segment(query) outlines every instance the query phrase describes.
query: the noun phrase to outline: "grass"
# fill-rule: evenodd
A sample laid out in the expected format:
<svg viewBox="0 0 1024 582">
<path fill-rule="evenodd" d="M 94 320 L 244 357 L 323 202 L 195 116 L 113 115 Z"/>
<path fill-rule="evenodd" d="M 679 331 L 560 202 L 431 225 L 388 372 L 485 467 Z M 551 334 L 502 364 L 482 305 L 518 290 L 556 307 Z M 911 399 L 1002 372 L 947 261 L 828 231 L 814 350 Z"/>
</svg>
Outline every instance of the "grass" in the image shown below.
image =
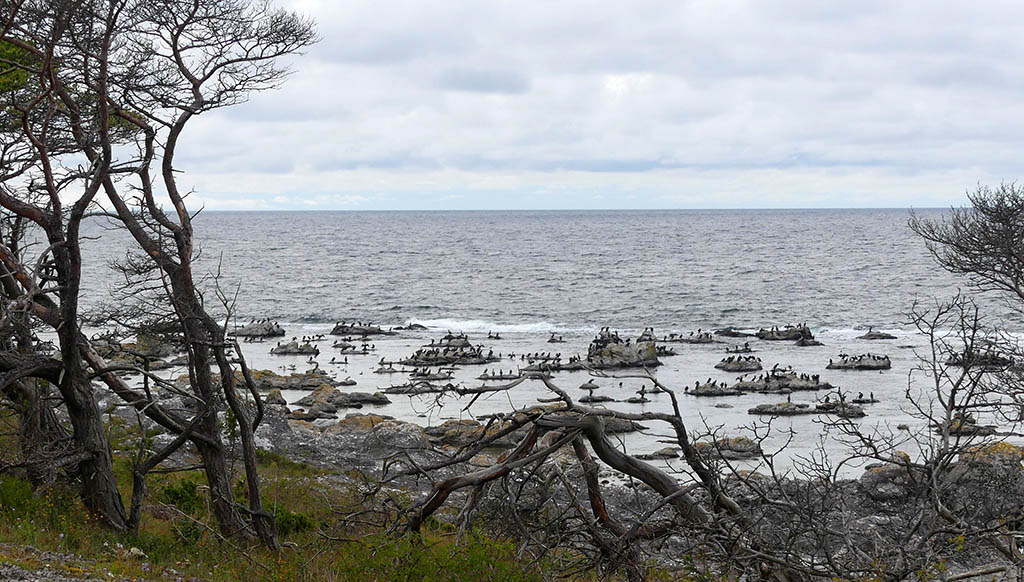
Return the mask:
<svg viewBox="0 0 1024 582">
<path fill-rule="evenodd" d="M 539 570 L 521 563 L 511 542 L 474 532 L 461 540 L 439 533 L 427 533 L 420 537 L 388 534 L 372 523 L 341 527 L 337 507 L 359 501 L 358 493 L 318 481 L 326 472 L 269 454 L 261 459 L 269 510 L 275 513 L 281 538 L 287 547 L 277 554 L 255 546 L 242 547 L 221 539 L 209 529 L 208 503 L 200 475 L 188 474 L 153 475 L 149 481 L 150 501 L 161 505 L 146 513 L 138 535 L 117 535 L 90 519 L 74 490 L 66 484 L 34 490 L 28 482 L 11 475 L 0 476 L 0 562 L 34 569 L 43 566 L 37 551 L 71 553 L 81 558 L 60 564 L 69 575 L 85 573 L 99 578 L 120 577 L 137 580 L 166 579 L 224 581 L 245 580 L 356 580 L 369 581 L 402 580 L 461 581 L 495 579 L 510 582 L 542 580 Z"/>
</svg>

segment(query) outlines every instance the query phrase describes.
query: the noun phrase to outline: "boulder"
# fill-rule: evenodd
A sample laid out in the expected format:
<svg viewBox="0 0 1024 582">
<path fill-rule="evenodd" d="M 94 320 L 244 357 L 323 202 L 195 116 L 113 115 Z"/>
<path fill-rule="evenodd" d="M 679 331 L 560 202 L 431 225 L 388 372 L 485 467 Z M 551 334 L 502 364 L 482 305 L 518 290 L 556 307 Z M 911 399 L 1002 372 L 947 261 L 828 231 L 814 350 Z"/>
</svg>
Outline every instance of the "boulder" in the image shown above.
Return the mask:
<svg viewBox="0 0 1024 582">
<path fill-rule="evenodd" d="M 756 458 L 761 456 L 763 452 L 759 443 L 745 436 L 716 439 L 713 443 L 704 441 L 695 443 L 695 448 L 702 453 L 707 455 L 718 456 L 731 460 L 742 460 Z"/>
<path fill-rule="evenodd" d="M 396 335 L 395 331 L 385 330 L 378 326 L 366 324 L 356 324 L 341 322 L 334 327 L 330 333 L 331 335 L 346 336 L 358 336 L 385 335 L 385 336 Z"/>
<path fill-rule="evenodd" d="M 276 389 L 309 390 L 313 390 L 325 384 L 335 384 L 334 380 L 329 377 L 325 371 L 318 369 L 302 372 L 296 372 L 284 377 L 270 370 L 251 370 L 250 374 L 258 390 L 265 391 Z M 243 378 L 240 372 L 236 372 L 236 381 L 241 382 Z"/>
<path fill-rule="evenodd" d="M 830 360 L 825 369 L 857 370 L 886 370 L 891 369 L 891 362 L 888 356 L 882 355 L 876 355 L 868 353 L 855 356 L 851 356 L 843 354 L 838 361 Z"/>
<path fill-rule="evenodd" d="M 733 396 L 742 395 L 743 391 L 734 387 L 731 387 L 723 383 L 713 382 L 708 382 L 688 390 L 688 394 L 693 396 L 704 397 Z"/>
<path fill-rule="evenodd" d="M 915 487 L 915 480 L 911 472 L 913 469 L 905 465 L 896 463 L 878 463 L 867 466 L 865 471 L 857 482 L 865 494 L 874 501 L 885 502 L 899 501 L 913 495 Z"/>
<path fill-rule="evenodd" d="M 869 331 L 863 335 L 857 337 L 857 339 L 866 340 L 887 340 L 898 339 L 895 335 L 888 334 L 888 333 L 871 330 L 869 328 Z"/>
<path fill-rule="evenodd" d="M 675 447 L 666 447 L 650 453 L 640 454 L 635 458 L 642 460 L 663 460 L 680 458 L 680 450 Z"/>
<path fill-rule="evenodd" d="M 237 337 L 281 337 L 285 335 L 285 331 L 277 322 L 273 322 L 266 320 L 254 322 L 234 330 L 233 334 Z"/>
<path fill-rule="evenodd" d="M 786 416 L 808 414 L 814 414 L 819 411 L 811 408 L 809 404 L 803 403 L 783 402 L 772 404 L 762 404 L 748 410 L 748 414 L 761 415 Z"/>
<path fill-rule="evenodd" d="M 866 416 L 866 412 L 858 405 L 842 401 L 834 401 L 820 404 L 815 407 L 816 411 L 825 413 L 844 418 L 858 418 Z"/>
<path fill-rule="evenodd" d="M 307 342 L 300 343 L 296 341 L 291 341 L 284 343 L 278 343 L 275 347 L 270 350 L 270 354 L 281 355 L 319 355 L 320 351 L 318 347 L 311 343 Z"/>
<path fill-rule="evenodd" d="M 644 367 L 652 367 L 662 365 L 657 356 L 657 347 L 653 340 L 630 342 L 620 340 L 618 336 L 607 332 L 603 332 L 592 341 L 588 351 L 587 364 L 593 368 L 602 369 Z"/>
<path fill-rule="evenodd" d="M 729 327 L 721 329 L 715 331 L 713 335 L 717 335 L 725 337 L 754 337 L 756 334 L 740 331 L 733 327 Z"/>
<path fill-rule="evenodd" d="M 344 393 L 327 383 L 318 387 L 310 394 L 299 400 L 294 404 L 302 406 L 313 406 L 320 405 L 321 407 L 337 409 L 342 408 L 361 408 L 364 404 L 383 405 L 392 403 L 385 395 L 379 392 L 373 394 L 357 392 L 349 393 Z"/>
<path fill-rule="evenodd" d="M 471 419 L 463 419 L 459 420 L 448 420 L 439 425 L 427 427 L 424 431 L 430 441 L 436 444 L 459 447 L 468 445 L 479 441 L 484 438 L 492 436 L 503 430 L 508 426 L 507 422 L 497 421 L 491 423 L 490 427 L 478 421 Z M 507 447 L 514 446 L 517 439 L 515 432 L 497 439 L 493 442 L 492 446 Z"/>
<path fill-rule="evenodd" d="M 784 328 L 761 329 L 755 334 L 759 339 L 771 341 L 793 341 L 803 339 L 813 340 L 813 335 L 808 327 L 804 326 L 787 326 Z"/>
<path fill-rule="evenodd" d="M 274 405 L 287 406 L 287 402 L 284 398 L 282 394 L 280 389 L 274 388 L 270 392 L 264 400 L 265 405 Z"/>
<path fill-rule="evenodd" d="M 797 340 L 794 345 L 798 347 L 808 347 L 821 346 L 825 344 L 815 339 L 807 338 L 801 338 Z"/>
<path fill-rule="evenodd" d="M 762 363 L 759 358 L 750 356 L 730 356 L 717 363 L 714 368 L 729 372 L 752 372 L 762 370 Z"/>
</svg>

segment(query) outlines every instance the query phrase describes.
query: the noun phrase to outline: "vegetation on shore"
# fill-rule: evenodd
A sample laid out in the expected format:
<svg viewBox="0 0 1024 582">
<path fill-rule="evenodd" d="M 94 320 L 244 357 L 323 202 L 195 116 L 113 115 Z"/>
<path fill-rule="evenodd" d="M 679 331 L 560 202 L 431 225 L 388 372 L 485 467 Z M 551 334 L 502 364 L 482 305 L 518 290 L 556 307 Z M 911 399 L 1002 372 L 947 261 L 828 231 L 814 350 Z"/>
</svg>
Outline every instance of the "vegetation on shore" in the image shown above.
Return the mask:
<svg viewBox="0 0 1024 582">
<path fill-rule="evenodd" d="M 137 535 L 119 534 L 90 516 L 73 486 L 65 481 L 38 488 L 17 475 L 0 474 L 0 563 L 34 571 L 47 567 L 69 577 L 229 581 L 240 580 L 502 580 L 508 582 L 542 580 L 541 566 L 520 560 L 515 543 L 477 531 L 460 537 L 439 524 L 419 535 L 393 535 L 371 517 L 364 519 L 344 519 L 369 508 L 355 487 L 346 487 L 347 478 L 271 453 L 260 454 L 260 471 L 266 485 L 265 500 L 274 516 L 283 547 L 279 553 L 259 545 L 224 539 L 211 521 L 208 497 L 195 472 L 153 474 L 148 482 L 152 500 Z M 114 456 L 119 483 L 131 483 L 130 458 L 125 450 Z M 235 491 L 244 492 L 244 482 L 238 479 Z M 121 491 L 126 500 L 131 491 Z"/>
</svg>

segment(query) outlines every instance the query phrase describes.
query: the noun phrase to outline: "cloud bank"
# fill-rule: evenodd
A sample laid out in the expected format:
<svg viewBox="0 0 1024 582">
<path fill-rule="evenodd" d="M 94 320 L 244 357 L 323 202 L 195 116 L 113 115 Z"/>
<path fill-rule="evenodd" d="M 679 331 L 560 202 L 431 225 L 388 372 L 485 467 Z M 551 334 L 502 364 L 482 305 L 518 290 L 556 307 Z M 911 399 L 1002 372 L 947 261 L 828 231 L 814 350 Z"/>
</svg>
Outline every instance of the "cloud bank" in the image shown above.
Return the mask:
<svg viewBox="0 0 1024 582">
<path fill-rule="evenodd" d="M 650 208 L 941 206 L 960 203 L 975 184 L 1017 180 L 1024 151 L 1024 118 L 1016 114 L 1024 92 L 1024 6 L 1010 3 L 721 1 L 547 2 L 431 2 L 300 0 L 288 6 L 316 18 L 323 41 L 292 61 L 294 73 L 282 89 L 254 96 L 249 103 L 204 117 L 188 132 L 178 163 L 208 209 Z"/>
</svg>

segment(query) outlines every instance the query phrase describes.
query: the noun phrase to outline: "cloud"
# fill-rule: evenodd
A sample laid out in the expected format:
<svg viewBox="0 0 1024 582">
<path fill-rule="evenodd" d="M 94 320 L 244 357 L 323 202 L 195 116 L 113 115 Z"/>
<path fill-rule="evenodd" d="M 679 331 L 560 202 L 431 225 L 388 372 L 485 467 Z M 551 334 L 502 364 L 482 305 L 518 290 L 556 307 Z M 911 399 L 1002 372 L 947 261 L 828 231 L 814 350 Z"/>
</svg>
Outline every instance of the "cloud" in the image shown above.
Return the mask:
<svg viewBox="0 0 1024 582">
<path fill-rule="evenodd" d="M 316 17 L 323 41 L 292 62 L 295 72 L 282 89 L 255 96 L 249 103 L 204 117 L 187 130 L 177 163 L 205 199 L 236 205 L 257 197 L 271 208 L 298 207 L 312 199 L 317 207 L 513 207 L 593 204 L 597 194 L 603 206 L 822 206 L 952 203 L 977 182 L 1017 179 L 1024 150 L 1024 121 L 1016 114 L 1024 91 L 1024 5 L 909 2 L 816 3 L 790 0 L 598 3 L 573 1 L 440 3 L 303 0 L 292 5 Z"/>
</svg>

